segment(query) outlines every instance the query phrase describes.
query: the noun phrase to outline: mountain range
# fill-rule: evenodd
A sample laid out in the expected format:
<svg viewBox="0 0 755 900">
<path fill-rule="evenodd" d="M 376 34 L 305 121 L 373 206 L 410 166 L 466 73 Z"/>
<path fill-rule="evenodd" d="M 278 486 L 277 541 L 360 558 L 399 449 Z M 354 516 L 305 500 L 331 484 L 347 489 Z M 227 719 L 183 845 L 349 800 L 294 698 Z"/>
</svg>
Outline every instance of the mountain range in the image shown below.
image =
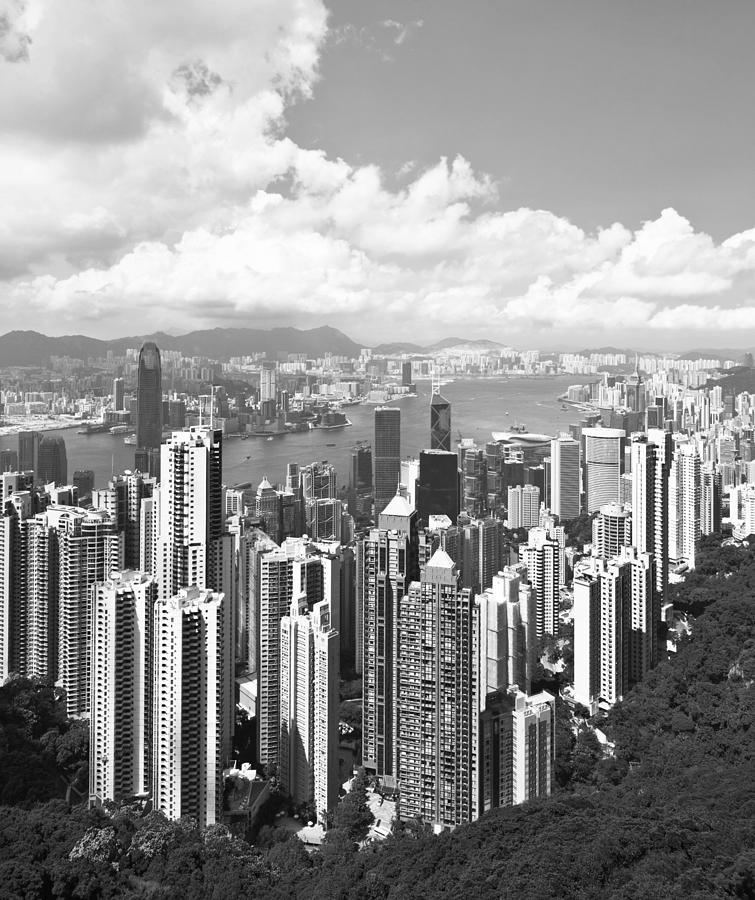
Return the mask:
<svg viewBox="0 0 755 900">
<path fill-rule="evenodd" d="M 261 352 L 274 356 L 279 353 L 303 353 L 310 357 L 321 357 L 326 353 L 351 357 L 358 356 L 362 346 L 337 329 L 328 325 L 314 329 L 304 330 L 288 327 L 267 330 L 246 328 L 218 328 L 196 331 L 176 336 L 160 332 L 152 334 L 105 340 L 79 335 L 50 337 L 35 331 L 13 331 L 0 336 L 0 366 L 45 366 L 52 356 L 66 356 L 78 359 L 104 358 L 110 350 L 116 355 L 123 355 L 128 348 L 139 347 L 144 341 L 154 341 L 161 350 L 179 351 L 185 356 L 198 356 L 221 360 Z M 451 337 L 428 346 L 409 343 L 383 344 L 372 349 L 378 353 L 396 353 L 423 354 L 461 345 L 475 350 L 498 348 L 503 346 L 488 340 L 472 341 Z"/>
<path fill-rule="evenodd" d="M 354 341 L 338 329 L 328 326 L 304 330 L 291 327 L 281 327 L 268 330 L 248 328 L 218 328 L 194 331 L 181 335 L 170 335 L 164 332 L 104 340 L 81 335 L 47 336 L 35 331 L 12 331 L 0 336 L 0 367 L 17 366 L 45 366 L 53 356 L 66 356 L 78 359 L 104 358 L 110 350 L 116 356 L 123 355 L 128 348 L 139 347 L 144 341 L 154 341 L 161 350 L 179 351 L 185 356 L 197 356 L 220 360 L 263 352 L 273 357 L 283 353 L 301 353 L 314 358 L 329 354 L 356 357 L 363 345 Z M 424 355 L 452 348 L 470 352 L 501 349 L 503 344 L 490 340 L 472 340 L 456 337 L 449 337 L 428 345 L 409 342 L 382 343 L 371 349 L 378 354 Z M 745 350 L 692 350 L 681 358 L 720 357 L 738 359 Z M 631 357 L 635 351 L 604 347 L 581 352 L 624 353 Z"/>
</svg>

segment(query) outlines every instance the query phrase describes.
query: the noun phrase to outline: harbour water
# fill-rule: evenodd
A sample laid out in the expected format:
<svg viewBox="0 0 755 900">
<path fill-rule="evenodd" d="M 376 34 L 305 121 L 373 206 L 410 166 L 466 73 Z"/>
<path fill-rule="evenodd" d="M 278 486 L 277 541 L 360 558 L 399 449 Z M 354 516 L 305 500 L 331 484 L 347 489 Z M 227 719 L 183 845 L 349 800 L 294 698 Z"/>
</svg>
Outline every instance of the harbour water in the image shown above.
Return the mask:
<svg viewBox="0 0 755 900">
<path fill-rule="evenodd" d="M 524 424 L 529 431 L 556 435 L 581 416 L 574 408 L 563 409 L 558 397 L 579 377 L 571 376 L 495 379 L 460 379 L 444 385 L 440 390 L 452 406 L 453 446 L 460 435 L 484 446 L 493 431 L 505 431 L 515 424 Z M 374 442 L 374 405 L 363 404 L 348 407 L 347 414 L 353 425 L 342 429 L 318 430 L 283 435 L 270 441 L 263 438 L 227 439 L 223 446 L 225 482 L 230 486 L 249 481 L 256 486 L 265 474 L 272 483 L 284 481 L 287 462 L 307 463 L 326 460 L 335 465 L 340 486 L 348 483 L 351 448 L 359 441 Z M 75 469 L 91 469 L 95 474 L 95 487 L 104 487 L 112 471 L 119 473 L 134 466 L 134 447 L 124 444 L 123 437 L 107 434 L 79 435 L 74 428 L 47 433 L 65 437 L 70 480 Z M 419 383 L 417 397 L 399 400 L 395 405 L 401 409 L 401 457 L 414 456 L 429 444 L 429 417 L 430 383 Z M 0 447 L 17 445 L 16 437 L 0 439 Z"/>
</svg>

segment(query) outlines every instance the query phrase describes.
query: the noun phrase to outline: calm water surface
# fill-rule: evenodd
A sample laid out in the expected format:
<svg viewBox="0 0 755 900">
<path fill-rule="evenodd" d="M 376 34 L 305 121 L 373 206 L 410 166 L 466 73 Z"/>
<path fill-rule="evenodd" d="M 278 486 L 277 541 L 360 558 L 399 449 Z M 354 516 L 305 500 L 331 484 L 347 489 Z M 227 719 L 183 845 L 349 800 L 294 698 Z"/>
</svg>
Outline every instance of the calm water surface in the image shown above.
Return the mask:
<svg viewBox="0 0 755 900">
<path fill-rule="evenodd" d="M 578 421 L 579 413 L 573 409 L 563 410 L 557 397 L 579 378 L 573 375 L 545 378 L 458 380 L 443 386 L 441 390 L 452 406 L 453 443 L 457 441 L 459 434 L 482 445 L 490 438 L 492 431 L 506 430 L 516 423 L 522 423 L 531 431 L 555 435 L 568 429 L 569 422 Z M 363 404 L 347 408 L 345 412 L 354 425 L 334 431 L 317 430 L 278 437 L 271 441 L 258 438 L 225 440 L 223 449 L 225 482 L 230 485 L 250 480 L 255 486 L 266 474 L 272 483 L 284 481 L 287 462 L 309 463 L 326 459 L 337 467 L 339 485 L 348 483 L 351 447 L 359 441 L 372 442 L 374 437 L 374 405 Z M 112 471 L 119 472 L 133 467 L 135 447 L 123 444 L 123 438 L 109 435 L 78 435 L 73 428 L 49 434 L 61 434 L 66 442 L 70 480 L 75 469 L 92 469 L 95 474 L 95 487 L 104 487 Z M 401 456 L 414 456 L 429 444 L 430 383 L 419 383 L 417 397 L 398 401 L 395 405 L 401 409 L 402 437 Z"/>
</svg>

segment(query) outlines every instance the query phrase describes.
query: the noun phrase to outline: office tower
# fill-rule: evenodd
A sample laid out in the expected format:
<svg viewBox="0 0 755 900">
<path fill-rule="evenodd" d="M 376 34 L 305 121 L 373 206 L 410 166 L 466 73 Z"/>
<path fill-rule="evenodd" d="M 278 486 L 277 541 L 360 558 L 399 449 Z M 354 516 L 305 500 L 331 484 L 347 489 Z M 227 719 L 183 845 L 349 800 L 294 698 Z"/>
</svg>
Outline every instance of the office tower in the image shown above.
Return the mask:
<svg viewBox="0 0 755 900">
<path fill-rule="evenodd" d="M 596 512 L 605 504 L 618 502 L 620 493 L 620 477 L 622 473 L 624 430 L 612 428 L 584 428 L 582 433 L 585 441 L 585 478 L 586 508 L 588 513 Z"/>
<path fill-rule="evenodd" d="M 64 485 L 68 483 L 68 474 L 66 448 L 64 438 L 45 435 L 39 443 L 38 466 L 36 473 L 38 482 L 45 484 L 54 482 L 59 485 Z"/>
<path fill-rule="evenodd" d="M 364 768 L 382 779 L 395 779 L 397 772 L 395 733 L 396 725 L 396 632 L 399 601 L 406 594 L 410 583 L 419 576 L 418 559 L 417 513 L 410 508 L 405 498 L 396 494 L 378 518 L 378 527 L 371 530 L 365 539 L 360 553 L 361 571 L 358 583 L 361 594 L 356 597 L 362 609 L 363 733 L 362 743 Z"/>
<path fill-rule="evenodd" d="M 434 391 L 431 398 L 430 409 L 430 449 L 442 451 L 451 452 L 451 404 L 439 392 Z"/>
<path fill-rule="evenodd" d="M 508 503 L 507 507 L 508 513 L 507 527 L 510 529 L 529 528 L 536 526 L 539 520 L 540 506 L 540 489 L 531 485 L 508 487 Z"/>
<path fill-rule="evenodd" d="M 632 411 L 638 413 L 644 413 L 646 405 L 645 389 L 639 369 L 639 361 L 637 358 L 635 372 L 627 379 L 626 386 L 626 391 L 627 407 Z"/>
<path fill-rule="evenodd" d="M 92 504 L 94 508 L 106 510 L 116 520 L 119 530 L 124 533 L 124 564 L 126 569 L 140 571 L 140 526 L 142 501 L 153 496 L 157 487 L 156 479 L 140 472 L 126 472 L 121 475 L 113 475 L 106 489 L 92 491 Z"/>
<path fill-rule="evenodd" d="M 116 377 L 113 381 L 113 407 L 115 411 L 125 410 L 125 390 L 124 379 L 121 377 Z"/>
<path fill-rule="evenodd" d="M 123 539 L 118 533 L 116 522 L 105 512 L 62 506 L 50 506 L 42 515 L 44 526 L 52 528 L 56 535 L 59 565 L 58 572 L 58 679 L 65 693 L 68 716 L 86 715 L 89 711 L 90 689 L 89 671 L 91 643 L 91 616 L 90 589 L 96 582 L 105 580 L 113 570 L 121 570 L 123 560 Z"/>
<path fill-rule="evenodd" d="M 419 459 L 415 458 L 407 458 L 400 461 L 399 491 L 407 500 L 412 508 L 416 509 L 417 497 L 416 499 L 417 485 L 419 477 Z"/>
<path fill-rule="evenodd" d="M 499 519 L 489 517 L 470 524 L 476 525 L 478 536 L 478 570 L 479 590 L 484 590 L 492 585 L 494 575 L 501 570 L 503 562 L 502 546 L 503 542 L 503 525 Z"/>
<path fill-rule="evenodd" d="M 37 477 L 37 481 L 41 480 L 38 477 L 40 433 L 33 431 L 28 432 L 20 432 L 18 436 L 18 467 L 20 471 L 33 471 Z"/>
<path fill-rule="evenodd" d="M 337 477 L 335 467 L 325 462 L 314 462 L 300 468 L 299 473 L 302 495 L 305 502 L 315 500 L 337 498 Z"/>
<path fill-rule="evenodd" d="M 555 753 L 555 698 L 545 691 L 529 697 L 514 686 L 503 692 L 498 692 L 488 697 L 484 712 L 480 715 L 478 741 L 478 778 L 476 804 L 478 816 L 493 808 L 511 806 L 551 794 Z"/>
<path fill-rule="evenodd" d="M 551 441 L 550 504 L 551 512 L 563 520 L 570 520 L 578 517 L 581 511 L 580 492 L 580 446 L 578 442 L 564 435 Z"/>
<path fill-rule="evenodd" d="M 487 459 L 484 451 L 475 447 L 465 449 L 462 467 L 464 509 L 471 516 L 480 517 L 485 514 L 487 499 Z"/>
<path fill-rule="evenodd" d="M 73 476 L 73 486 L 78 490 L 78 499 L 83 500 L 91 497 L 94 487 L 94 472 L 88 469 L 86 470 L 75 470 Z"/>
<path fill-rule="evenodd" d="M 713 463 L 706 463 L 701 468 L 701 534 L 706 535 L 721 532 L 721 504 L 722 484 L 721 473 Z"/>
<path fill-rule="evenodd" d="M 700 466 L 700 459 L 693 445 L 683 444 L 676 448 L 671 461 L 669 480 L 668 552 L 670 564 L 677 567 L 684 566 L 694 570 L 696 549 L 700 536 L 700 495 L 701 491 Z"/>
<path fill-rule="evenodd" d="M 263 479 L 258 486 L 255 502 L 255 514 L 261 519 L 263 528 L 273 541 L 280 543 L 283 539 L 282 502 L 281 496 L 264 475 Z"/>
<path fill-rule="evenodd" d="M 308 535 L 315 541 L 341 541 L 342 533 L 342 518 L 343 512 L 341 500 L 335 499 L 318 499 L 308 501 L 306 505 L 306 526 Z"/>
<path fill-rule="evenodd" d="M 150 791 L 151 767 L 153 681 L 153 648 L 152 637 L 154 606 L 157 596 L 157 585 L 153 576 L 127 570 L 113 573 L 105 580 L 90 587 L 92 608 L 90 711 L 90 802 L 113 801 L 117 803 Z"/>
<path fill-rule="evenodd" d="M 400 480 L 400 409 L 396 408 L 379 407 L 375 411 L 374 474 L 375 514 L 379 515 L 393 498 Z"/>
<path fill-rule="evenodd" d="M 397 643 L 397 716 L 398 776 L 400 795 L 400 814 L 403 819 L 416 818 L 439 829 L 452 828 L 473 818 L 476 769 L 473 744 L 477 728 L 478 703 L 473 668 L 473 641 L 476 617 L 472 593 L 459 587 L 459 574 L 449 556 L 439 548 L 424 569 L 420 581 L 413 581 L 398 604 Z"/>
<path fill-rule="evenodd" d="M 306 515 L 305 504 L 301 496 L 301 490 L 278 492 L 280 512 L 280 539 L 284 540 L 290 537 L 300 537 L 304 534 L 306 526 Z M 328 505 L 341 502 L 334 500 L 318 500 L 311 503 Z"/>
<path fill-rule="evenodd" d="M 190 816 L 203 828 L 221 820 L 223 788 L 222 770 L 230 750 L 231 720 L 234 696 L 227 697 L 234 673 L 229 610 L 223 595 L 193 586 L 180 589 L 175 597 L 158 599 L 154 607 L 154 683 L 152 761 L 152 796 L 155 809 L 171 819 Z"/>
<path fill-rule="evenodd" d="M 18 462 L 18 451 L 7 447 L 6 449 L 0 450 L 0 473 L 13 472 L 17 472 L 19 467 Z"/>
<path fill-rule="evenodd" d="M 295 802 L 314 805 L 318 822 L 327 826 L 328 814 L 336 804 L 340 787 L 338 773 L 339 635 L 332 626 L 329 601 L 319 601 L 310 612 L 305 601 L 293 600 L 289 615 L 283 617 L 280 626 L 280 778 L 282 787 Z"/>
<path fill-rule="evenodd" d="M 360 443 L 352 450 L 349 492 L 349 512 L 358 521 L 367 519 L 371 516 L 373 497 L 372 448 L 368 443 Z"/>
<path fill-rule="evenodd" d="M 222 586 L 217 577 L 216 570 L 222 551 L 223 510 L 222 505 L 222 432 L 200 427 L 193 427 L 185 432 L 175 432 L 161 447 L 162 482 L 160 487 L 159 510 L 157 574 L 160 596 L 164 599 L 176 596 L 179 588 L 188 586 L 209 587 L 218 591 Z"/>
<path fill-rule="evenodd" d="M 616 503 L 612 503 L 602 507 L 592 523 L 593 543 L 593 555 L 609 559 L 619 554 L 621 547 L 628 546 L 632 543 L 632 512 Z"/>
<path fill-rule="evenodd" d="M 263 361 L 260 370 L 260 402 L 275 402 L 277 398 L 277 364 L 273 361 Z"/>
<path fill-rule="evenodd" d="M 418 512 L 420 524 L 426 526 L 431 515 L 446 515 L 454 524 L 459 514 L 459 476 L 457 454 L 448 451 L 437 449 L 421 450 L 419 458 L 419 474 L 416 491 L 416 508 Z"/>
<path fill-rule="evenodd" d="M 258 726 L 259 760 L 265 766 L 280 765 L 280 631 L 282 618 L 289 614 L 292 602 L 302 600 L 306 603 L 306 610 L 311 611 L 316 603 L 325 600 L 329 603 L 331 627 L 339 631 L 338 613 L 340 608 L 340 580 L 339 561 L 335 556 L 321 552 L 309 540 L 303 539 L 287 539 L 278 549 L 262 553 L 259 557 L 259 579 L 257 583 L 255 601 L 258 626 L 257 669 L 259 677 L 258 709 L 257 722 Z"/>
<path fill-rule="evenodd" d="M 532 528 L 528 535 L 528 544 L 520 547 L 520 560 L 526 567 L 528 581 L 532 586 L 535 593 L 536 613 L 536 634 L 538 638 L 546 634 L 557 635 L 559 630 L 560 571 L 560 549 L 558 541 L 550 539 L 546 530 L 542 528 Z"/>
<path fill-rule="evenodd" d="M 139 356 L 137 380 L 136 429 L 136 447 L 145 450 L 158 448 L 161 444 L 163 423 L 162 414 L 162 381 L 160 351 L 153 342 L 146 342 L 141 348 Z"/>
<path fill-rule="evenodd" d="M 518 685 L 525 693 L 529 691 L 536 648 L 536 613 L 533 590 L 530 585 L 523 583 L 518 572 L 514 568 L 507 567 L 492 578 L 492 586 L 476 596 L 475 601 L 478 611 L 477 621 L 476 660 L 480 710 L 484 709 L 486 698 L 492 692 L 505 690 L 511 685 Z"/>
</svg>

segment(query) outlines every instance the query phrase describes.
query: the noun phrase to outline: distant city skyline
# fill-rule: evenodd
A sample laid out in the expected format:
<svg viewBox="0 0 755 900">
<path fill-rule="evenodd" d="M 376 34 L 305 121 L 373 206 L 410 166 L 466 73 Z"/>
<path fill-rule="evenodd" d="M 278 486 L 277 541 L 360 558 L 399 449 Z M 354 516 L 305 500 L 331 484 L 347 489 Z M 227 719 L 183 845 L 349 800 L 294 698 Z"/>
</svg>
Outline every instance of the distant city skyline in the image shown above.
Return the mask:
<svg viewBox="0 0 755 900">
<path fill-rule="evenodd" d="M 11 3 L 0 39 L 0 183 L 4 199 L 0 264 L 0 332 L 41 322 L 50 333 L 118 334 L 224 326 L 336 325 L 367 345 L 401 336 L 431 341 L 455 333 L 518 346 L 573 349 L 610 343 L 669 350 L 740 345 L 742 332 L 755 326 L 755 230 L 750 211 L 755 179 L 749 159 L 755 126 L 747 112 L 755 65 L 749 46 L 755 8 L 742 0 L 731 0 L 724 15 L 710 4 L 672 0 L 631 4 L 556 3 L 551 0 L 481 4 L 470 13 L 451 4 L 290 0 L 161 6 L 139 15 L 121 0 L 97 10 L 80 0 L 51 5 Z"/>
</svg>

